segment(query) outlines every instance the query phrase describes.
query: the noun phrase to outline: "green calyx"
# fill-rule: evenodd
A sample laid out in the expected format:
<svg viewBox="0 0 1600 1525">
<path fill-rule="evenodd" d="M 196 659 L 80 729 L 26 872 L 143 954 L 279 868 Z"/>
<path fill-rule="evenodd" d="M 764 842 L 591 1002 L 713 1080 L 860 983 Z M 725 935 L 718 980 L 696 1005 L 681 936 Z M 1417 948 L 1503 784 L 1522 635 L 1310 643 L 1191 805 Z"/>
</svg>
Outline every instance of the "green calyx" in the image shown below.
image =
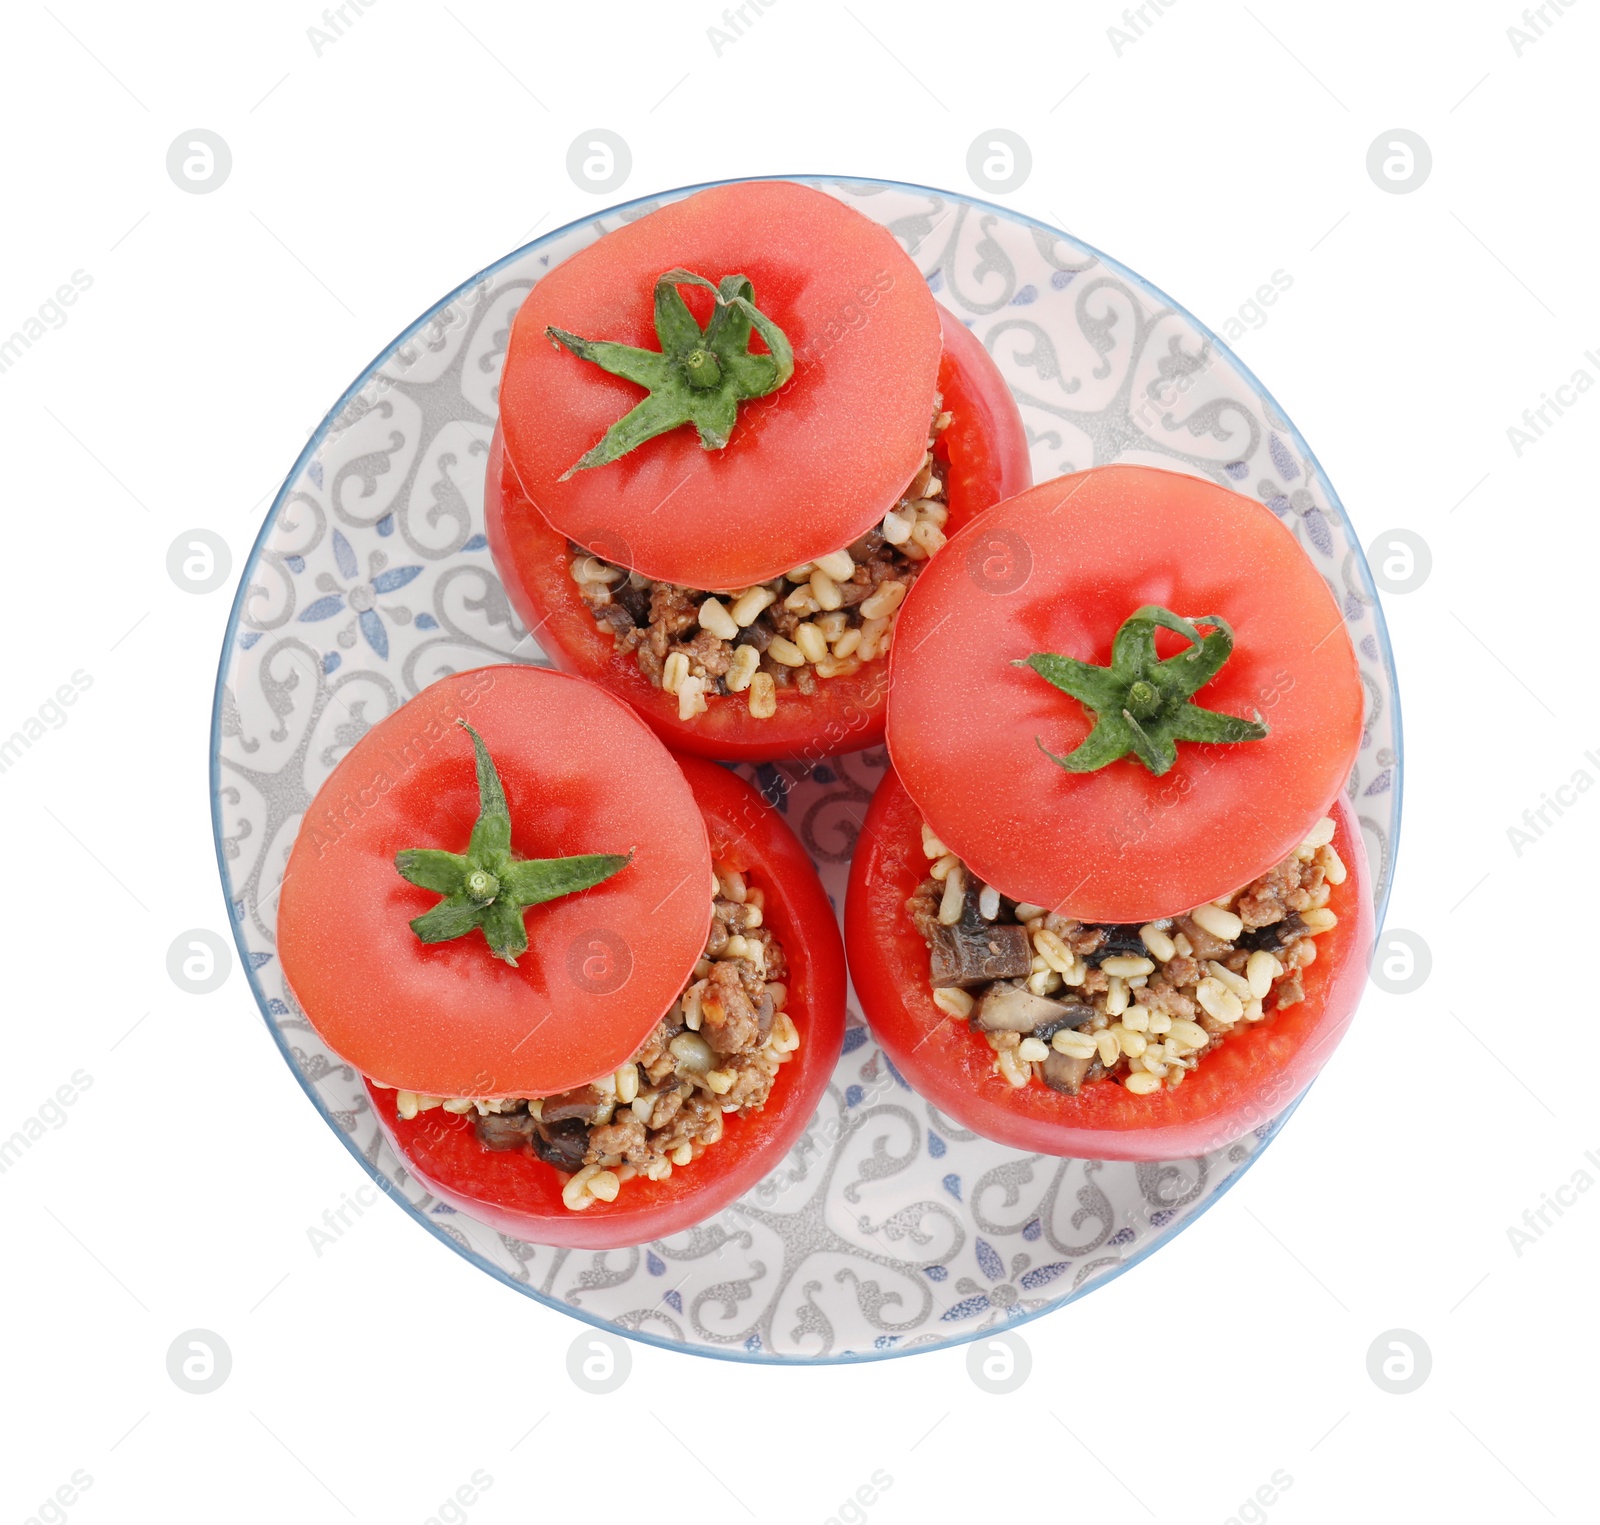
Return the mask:
<svg viewBox="0 0 1600 1525">
<path fill-rule="evenodd" d="M 562 474 L 565 481 L 577 472 L 609 464 L 654 437 L 692 422 L 705 449 L 724 449 L 733 433 L 739 403 L 773 393 L 786 383 L 794 371 L 793 351 L 783 331 L 754 305 L 753 285 L 745 275 L 725 275 L 719 285 L 679 267 L 658 277 L 653 305 L 660 351 L 586 339 L 554 327 L 546 328 L 551 339 L 574 355 L 646 389 L 650 394 L 608 429 L 597 444 Z M 703 331 L 677 289 L 687 283 L 713 292 L 716 306 Z M 754 354 L 748 349 L 752 330 L 760 335 L 770 354 Z"/>
<path fill-rule="evenodd" d="M 1040 750 L 1067 772 L 1091 773 L 1130 753 L 1154 775 L 1161 776 L 1175 764 L 1178 741 L 1207 744 L 1248 742 L 1265 738 L 1269 731 L 1258 715 L 1251 721 L 1205 709 L 1189 701 L 1191 696 L 1216 676 L 1234 649 L 1233 629 L 1221 617 L 1205 615 L 1187 619 L 1159 606 L 1149 605 L 1136 610 L 1117 631 L 1110 665 L 1104 668 L 1051 653 L 1036 653 L 1013 664 L 1029 667 L 1092 712 L 1095 723 L 1088 737 L 1065 757 L 1050 753 L 1036 737 Z M 1155 641 L 1157 627 L 1173 631 L 1188 639 L 1191 648 L 1164 661 L 1157 656 Z M 1196 625 L 1212 627 L 1203 637 Z"/>
<path fill-rule="evenodd" d="M 473 738 L 480 808 L 465 854 L 426 848 L 404 850 L 395 855 L 396 870 L 409 882 L 445 897 L 429 911 L 411 920 L 409 926 L 424 944 L 441 943 L 481 930 L 493 955 L 516 968 L 517 957 L 529 947 L 523 914 L 528 907 L 594 886 L 626 867 L 632 855 L 596 854 L 549 859 L 516 859 L 510 851 L 511 823 L 505 795 L 497 770 L 478 732 L 463 719 L 456 722 Z"/>
</svg>

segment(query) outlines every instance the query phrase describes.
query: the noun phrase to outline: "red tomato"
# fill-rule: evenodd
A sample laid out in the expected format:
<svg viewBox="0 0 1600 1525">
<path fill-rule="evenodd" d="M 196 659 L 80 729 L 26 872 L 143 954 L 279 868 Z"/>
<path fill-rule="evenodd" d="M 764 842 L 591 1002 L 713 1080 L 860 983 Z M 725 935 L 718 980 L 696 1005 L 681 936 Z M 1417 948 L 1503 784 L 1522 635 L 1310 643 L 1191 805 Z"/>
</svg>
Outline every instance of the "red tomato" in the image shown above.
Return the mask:
<svg viewBox="0 0 1600 1525">
<path fill-rule="evenodd" d="M 1048 482 L 985 512 L 934 557 L 901 607 L 892 651 L 887 740 L 897 771 L 938 837 L 979 875 L 1007 895 L 1089 921 L 1135 923 L 1181 912 L 1246 884 L 1291 852 L 1336 798 L 1359 748 L 1364 698 L 1356 660 L 1335 596 L 1287 528 L 1263 505 L 1191 476 L 1136 466 L 1109 466 Z M 1178 743 L 1176 764 L 1158 777 L 1129 755 L 1091 773 L 1068 773 L 1045 755 L 1070 753 L 1092 729 L 1085 707 L 1016 661 L 1045 651 L 1105 666 L 1120 624 L 1150 603 L 1189 617 L 1218 615 L 1234 627 L 1233 654 L 1192 700 L 1204 708 L 1248 719 L 1257 710 L 1270 729 L 1264 740 L 1225 744 Z M 1188 649 L 1182 638 L 1161 629 L 1156 649 L 1163 659 Z"/>
<path fill-rule="evenodd" d="M 888 667 L 878 659 L 852 675 L 819 681 L 815 695 L 780 689 L 776 716 L 755 721 L 739 696 L 723 696 L 691 721 L 679 720 L 677 699 L 652 685 L 631 656 L 617 654 L 610 634 L 599 629 L 570 576 L 567 536 L 551 527 L 522 492 L 516 475 L 505 462 L 499 429 L 490 450 L 485 491 L 486 528 L 494 558 L 514 607 L 553 661 L 564 670 L 587 677 L 627 700 L 672 748 L 708 757 L 752 761 L 822 756 L 872 745 L 882 738 Z M 993 504 L 1026 488 L 1031 480 L 1026 435 L 1014 402 L 996 366 L 977 339 L 941 306 L 944 345 L 938 388 L 953 419 L 934 450 L 945 474 L 950 534 Z"/>
<path fill-rule="evenodd" d="M 835 916 L 808 855 L 779 816 L 751 787 L 729 771 L 696 759 L 679 759 L 710 833 L 713 857 L 731 860 L 765 892 L 764 919 L 784 948 L 790 971 L 788 1011 L 803 1040 L 794 1058 L 782 1067 L 763 1110 L 743 1116 L 726 1116 L 723 1138 L 664 1181 L 628 1180 L 613 1203 L 595 1202 L 579 1213 L 565 1208 L 560 1193 L 565 1178 L 549 1165 L 519 1152 L 489 1152 L 477 1141 L 471 1119 L 434 1110 L 404 1122 L 397 1117 L 394 1093 L 368 1087 L 377 1117 L 407 1165 L 433 1193 L 503 1232 L 535 1243 L 600 1249 L 641 1244 L 683 1230 L 721 1210 L 756 1184 L 781 1161 L 812 1119 L 840 1053 L 844 1031 L 845 985 L 844 957 Z"/>
<path fill-rule="evenodd" d="M 1306 1000 L 1229 1037 L 1219 1051 L 1205 1056 L 1181 1086 L 1141 1097 L 1112 1082 L 1089 1083 L 1074 1097 L 1035 1083 L 1016 1089 L 990 1070 L 994 1055 L 984 1037 L 935 1007 L 929 984 L 929 950 L 903 906 L 926 872 L 919 810 L 892 769 L 874 794 L 853 860 L 846 910 L 846 938 L 852 983 L 874 1035 L 901 1074 L 928 1102 L 964 1126 L 1016 1149 L 1083 1158 L 1159 1161 L 1198 1156 L 1231 1142 L 1281 1112 L 1316 1076 L 1348 1026 L 1364 987 L 1374 934 L 1367 865 L 1359 826 L 1342 795 L 1333 808 L 1337 829 L 1334 842 L 1349 871 L 1328 902 L 1340 925 L 1317 939 L 1318 959 L 1302 974 Z"/>
<path fill-rule="evenodd" d="M 627 707 L 589 684 L 546 669 L 506 664 L 444 678 L 366 732 L 336 768 L 306 812 L 286 869 L 278 917 L 279 954 L 287 980 L 312 1026 L 345 1061 L 385 1084 L 446 1097 L 552 1093 L 586 1083 L 631 1057 L 680 992 L 704 945 L 710 921 L 711 857 L 700 812 L 676 761 Z M 481 932 L 426 946 L 407 925 L 441 898 L 400 878 L 395 853 L 417 847 L 464 851 L 478 813 L 474 750 L 458 719 L 464 717 L 480 732 L 499 770 L 512 817 L 512 852 L 525 858 L 633 851 L 633 861 L 601 884 L 528 909 L 524 919 L 531 945 L 514 969 L 493 957 Z"/>
<path fill-rule="evenodd" d="M 939 437 L 934 452 L 943 469 L 945 500 L 951 512 L 945 530 L 952 535 L 977 514 L 1031 486 L 1032 476 L 1026 431 L 1009 388 L 985 347 L 949 309 L 939 306 L 943 350 L 938 379 L 943 408 L 953 416 Z"/>
<path fill-rule="evenodd" d="M 846 545 L 881 518 L 920 466 L 941 354 L 937 307 L 924 279 L 889 231 L 827 194 L 790 181 L 736 183 L 702 191 L 622 226 L 554 268 L 535 285 L 514 322 L 499 400 L 507 453 L 529 498 L 560 533 L 606 556 L 625 546 L 627 565 L 654 579 L 713 590 L 747 587 Z M 706 450 L 691 426 L 660 435 L 615 462 L 560 479 L 609 427 L 644 398 L 644 389 L 554 346 L 545 329 L 553 326 L 585 338 L 659 351 L 653 306 L 656 278 L 680 266 L 715 283 L 736 272 L 753 281 L 755 306 L 782 329 L 795 353 L 795 374 L 779 392 L 741 405 L 728 445 Z M 710 294 L 685 286 L 682 294 L 702 328 L 712 309 Z"/>
</svg>

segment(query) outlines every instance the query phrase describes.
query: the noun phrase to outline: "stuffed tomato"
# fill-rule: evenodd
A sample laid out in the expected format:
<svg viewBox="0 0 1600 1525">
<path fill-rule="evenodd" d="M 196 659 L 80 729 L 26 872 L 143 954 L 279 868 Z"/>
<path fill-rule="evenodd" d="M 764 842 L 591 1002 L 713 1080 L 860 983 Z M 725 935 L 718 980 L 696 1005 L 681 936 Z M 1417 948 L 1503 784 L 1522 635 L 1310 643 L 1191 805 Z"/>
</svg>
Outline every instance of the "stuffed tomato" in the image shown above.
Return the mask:
<svg viewBox="0 0 1600 1525">
<path fill-rule="evenodd" d="M 673 748 L 706 756 L 755 760 L 816 755 L 866 745 L 881 737 L 889 652 L 899 602 L 950 533 L 1031 481 L 1025 433 L 1010 394 L 982 344 L 939 305 L 891 233 L 826 194 L 787 181 L 725 186 L 693 195 L 608 234 L 537 283 L 514 323 L 485 485 L 490 547 L 515 608 L 556 663 L 625 697 Z"/>
<path fill-rule="evenodd" d="M 1361 832 L 1340 792 L 1359 745 L 1364 701 L 1340 606 L 1287 529 L 1263 506 L 1193 477 L 1145 468 L 1107 467 L 1032 488 L 954 538 L 902 610 L 886 732 L 893 766 L 872 803 L 852 867 L 846 922 L 852 980 L 876 1036 L 912 1085 L 965 1126 L 1021 1149 L 1094 1158 L 1159 1159 L 1205 1152 L 1268 1120 L 1305 1088 L 1348 1025 L 1364 984 L 1374 930 Z"/>
<path fill-rule="evenodd" d="M 583 681 L 535 667 L 490 667 L 444 679 L 366 733 L 312 802 L 292 852 L 279 908 L 279 951 L 294 997 L 330 1047 L 362 1074 L 378 1120 L 409 1168 L 433 1193 L 508 1233 L 539 1243 L 599 1248 L 636 1244 L 690 1227 L 730 1203 L 777 1163 L 809 1121 L 841 1048 L 844 1019 L 844 959 L 830 906 L 805 852 L 756 791 L 720 767 L 672 756 L 626 706 Z"/>
</svg>

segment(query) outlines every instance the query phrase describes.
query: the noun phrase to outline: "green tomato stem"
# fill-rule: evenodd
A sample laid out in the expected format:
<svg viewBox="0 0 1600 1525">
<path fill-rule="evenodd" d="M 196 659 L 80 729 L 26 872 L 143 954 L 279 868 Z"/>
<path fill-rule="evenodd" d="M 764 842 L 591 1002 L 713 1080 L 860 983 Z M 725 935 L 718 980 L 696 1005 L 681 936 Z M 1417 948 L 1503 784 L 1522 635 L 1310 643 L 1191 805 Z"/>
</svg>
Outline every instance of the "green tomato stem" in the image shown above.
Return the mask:
<svg viewBox="0 0 1600 1525">
<path fill-rule="evenodd" d="M 657 436 L 693 423 L 704 449 L 724 449 L 734 431 L 739 405 L 779 390 L 795 371 L 792 347 L 780 327 L 754 305 L 754 285 L 744 275 L 725 275 L 718 284 L 678 267 L 661 275 L 655 284 L 654 309 L 659 351 L 584 338 L 555 327 L 546 328 L 549 337 L 576 357 L 646 389 L 648 395 L 608 428 L 600 440 L 562 475 L 564 481 L 579 472 L 612 463 Z M 682 285 L 696 285 L 713 292 L 716 307 L 703 331 L 677 289 Z M 767 345 L 768 354 L 754 353 L 748 348 L 752 331 Z"/>
<path fill-rule="evenodd" d="M 681 362 L 690 385 L 700 391 L 715 386 L 721 381 L 722 370 L 715 355 L 704 349 L 695 349 Z"/>
<path fill-rule="evenodd" d="M 1264 739 L 1269 730 L 1258 714 L 1253 721 L 1208 710 L 1191 702 L 1191 696 L 1215 677 L 1232 653 L 1235 639 L 1230 624 L 1219 616 L 1202 615 L 1187 619 L 1159 606 L 1146 605 L 1129 617 L 1116 632 L 1111 663 L 1104 668 L 1053 653 L 1036 653 L 1013 664 L 1029 667 L 1057 688 L 1079 701 L 1094 719 L 1092 731 L 1079 746 L 1064 757 L 1050 752 L 1036 736 L 1038 748 L 1068 773 L 1090 773 L 1130 755 L 1157 777 L 1167 773 L 1177 760 L 1177 743 L 1231 744 Z M 1190 649 L 1163 661 L 1157 654 L 1154 634 L 1161 627 L 1185 636 Z M 1198 625 L 1212 627 L 1203 637 Z"/>
</svg>

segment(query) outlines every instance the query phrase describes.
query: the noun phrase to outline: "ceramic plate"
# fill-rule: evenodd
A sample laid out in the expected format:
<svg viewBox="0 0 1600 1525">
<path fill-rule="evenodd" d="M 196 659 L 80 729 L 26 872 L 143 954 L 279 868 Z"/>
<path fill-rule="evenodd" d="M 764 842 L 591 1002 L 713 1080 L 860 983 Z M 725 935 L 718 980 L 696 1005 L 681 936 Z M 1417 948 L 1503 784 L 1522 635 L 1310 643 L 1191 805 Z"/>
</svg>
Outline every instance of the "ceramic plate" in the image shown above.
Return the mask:
<svg viewBox="0 0 1600 1525">
<path fill-rule="evenodd" d="M 853 1007 L 841 1062 L 810 1130 L 783 1164 L 751 1194 L 696 1230 L 642 1248 L 607 1252 L 561 1251 L 509 1239 L 422 1191 L 384 1141 L 354 1071 L 326 1049 L 287 991 L 274 950 L 276 891 L 303 811 L 338 760 L 370 726 L 445 674 L 490 662 L 545 660 L 514 615 L 491 563 L 481 522 L 484 468 L 510 322 L 530 289 L 554 264 L 688 189 L 629 204 L 547 235 L 487 269 L 430 309 L 366 369 L 323 422 L 279 492 L 245 568 L 221 655 L 212 737 L 213 812 L 220 869 L 240 953 L 267 1024 L 314 1105 L 373 1177 L 419 1224 L 491 1275 L 532 1298 L 633 1337 L 704 1354 L 782 1363 L 872 1358 L 946 1346 L 1051 1310 L 1087 1293 L 1158 1248 L 1215 1201 L 1263 1149 L 1284 1117 L 1208 1157 L 1152 1166 L 1023 1155 L 968 1133 L 913 1094 L 876 1047 Z M 1191 472 L 1261 500 L 1290 527 L 1343 606 L 1368 696 L 1366 728 L 1349 791 L 1367 839 L 1380 918 L 1391 875 L 1400 806 L 1400 731 L 1391 653 L 1359 541 L 1313 455 L 1268 393 L 1206 328 L 1133 273 L 1066 235 L 1000 208 L 946 192 L 878 181 L 809 181 L 892 229 L 943 301 L 984 341 L 1013 389 L 1029 432 L 1035 480 L 1119 460 Z M 810 766 L 744 768 L 804 840 L 839 906 L 854 827 L 885 763 L 880 750 Z"/>
</svg>

